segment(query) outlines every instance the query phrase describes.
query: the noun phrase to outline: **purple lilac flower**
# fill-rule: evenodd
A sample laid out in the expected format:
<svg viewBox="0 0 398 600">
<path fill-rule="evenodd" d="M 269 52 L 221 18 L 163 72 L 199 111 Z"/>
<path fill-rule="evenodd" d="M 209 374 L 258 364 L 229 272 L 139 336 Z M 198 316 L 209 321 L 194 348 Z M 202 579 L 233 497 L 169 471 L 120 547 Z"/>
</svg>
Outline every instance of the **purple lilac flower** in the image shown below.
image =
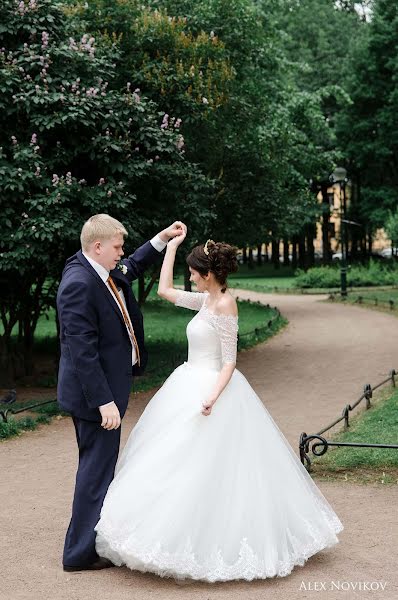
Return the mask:
<svg viewBox="0 0 398 600">
<path fill-rule="evenodd" d="M 161 129 L 167 129 L 168 127 L 168 122 L 169 116 L 166 112 L 165 114 L 161 125 Z"/>
</svg>

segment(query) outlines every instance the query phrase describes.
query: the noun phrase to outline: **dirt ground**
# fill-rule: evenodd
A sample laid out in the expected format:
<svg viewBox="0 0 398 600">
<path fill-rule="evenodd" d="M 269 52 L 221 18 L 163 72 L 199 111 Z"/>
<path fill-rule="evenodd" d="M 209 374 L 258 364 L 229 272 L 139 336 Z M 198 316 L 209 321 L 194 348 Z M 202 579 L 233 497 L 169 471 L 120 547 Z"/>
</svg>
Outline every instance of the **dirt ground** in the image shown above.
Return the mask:
<svg viewBox="0 0 398 600">
<path fill-rule="evenodd" d="M 176 584 L 174 580 L 117 568 L 96 572 L 63 573 L 61 563 L 64 536 L 69 520 L 77 457 L 72 423 L 69 418 L 58 418 L 48 425 L 0 444 L 1 487 L 0 492 L 1 519 L 0 532 L 0 600 L 7 600 L 128 600 L 154 599 L 169 600 L 196 600 L 246 598 L 250 600 L 320 598 L 324 599 L 379 598 L 389 600 L 398 597 L 397 555 L 396 544 L 398 533 L 398 486 L 363 485 L 350 482 L 316 481 L 344 524 L 344 531 L 339 535 L 340 543 L 332 549 L 311 557 L 303 567 L 296 567 L 288 577 L 246 582 Z M 275 296 L 238 291 L 239 298 L 249 298 L 276 305 L 289 320 L 289 325 L 273 339 L 239 355 L 238 366 L 263 400 L 263 402 L 297 453 L 299 436 L 302 431 L 315 432 L 339 415 L 344 405 L 361 395 L 363 384 L 379 382 L 394 366 L 398 370 L 397 344 L 398 318 L 357 307 L 321 302 L 319 296 Z M 123 424 L 122 446 L 152 394 L 133 395 Z"/>
</svg>

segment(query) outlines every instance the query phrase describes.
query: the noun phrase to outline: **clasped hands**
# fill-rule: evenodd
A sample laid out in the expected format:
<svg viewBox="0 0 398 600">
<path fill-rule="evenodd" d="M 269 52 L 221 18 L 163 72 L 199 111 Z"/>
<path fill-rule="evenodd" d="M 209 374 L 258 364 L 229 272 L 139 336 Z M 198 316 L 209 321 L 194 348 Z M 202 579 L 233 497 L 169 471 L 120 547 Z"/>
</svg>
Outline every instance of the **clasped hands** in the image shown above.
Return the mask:
<svg viewBox="0 0 398 600">
<path fill-rule="evenodd" d="M 173 245 L 178 246 L 183 242 L 186 236 L 187 232 L 187 226 L 183 222 L 179 221 L 175 221 L 174 223 L 159 233 L 159 237 L 166 243 L 170 242 L 169 243 Z"/>
</svg>

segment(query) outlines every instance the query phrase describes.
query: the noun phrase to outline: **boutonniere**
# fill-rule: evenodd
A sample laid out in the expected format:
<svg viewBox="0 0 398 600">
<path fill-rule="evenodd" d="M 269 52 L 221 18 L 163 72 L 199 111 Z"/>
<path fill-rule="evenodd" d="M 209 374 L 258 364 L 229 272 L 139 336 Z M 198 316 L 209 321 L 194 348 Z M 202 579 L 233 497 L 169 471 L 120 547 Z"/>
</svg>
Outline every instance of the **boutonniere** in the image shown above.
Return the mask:
<svg viewBox="0 0 398 600">
<path fill-rule="evenodd" d="M 123 274 L 126 275 L 128 270 L 126 265 L 125 265 L 120 262 L 117 264 L 117 268 L 122 271 Z"/>
</svg>

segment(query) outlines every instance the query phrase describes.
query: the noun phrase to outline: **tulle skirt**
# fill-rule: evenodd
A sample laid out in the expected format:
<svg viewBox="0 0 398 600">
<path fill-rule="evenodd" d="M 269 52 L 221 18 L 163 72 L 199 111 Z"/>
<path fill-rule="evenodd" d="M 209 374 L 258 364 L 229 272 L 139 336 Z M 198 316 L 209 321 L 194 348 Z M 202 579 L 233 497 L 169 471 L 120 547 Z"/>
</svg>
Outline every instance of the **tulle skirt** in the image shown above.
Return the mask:
<svg viewBox="0 0 398 600">
<path fill-rule="evenodd" d="M 218 371 L 185 363 L 175 370 L 148 404 L 133 430 L 119 458 L 114 479 L 107 493 L 96 529 L 96 548 L 99 555 L 132 569 L 180 579 L 204 580 L 210 582 L 240 579 L 248 580 L 288 575 L 296 565 L 303 565 L 310 556 L 337 543 L 337 533 L 343 530 L 343 525 L 304 467 L 280 430 L 242 373 L 236 368 L 229 383 L 214 405 L 210 416 L 201 415 L 202 404 L 208 397 L 218 377 Z"/>
</svg>

